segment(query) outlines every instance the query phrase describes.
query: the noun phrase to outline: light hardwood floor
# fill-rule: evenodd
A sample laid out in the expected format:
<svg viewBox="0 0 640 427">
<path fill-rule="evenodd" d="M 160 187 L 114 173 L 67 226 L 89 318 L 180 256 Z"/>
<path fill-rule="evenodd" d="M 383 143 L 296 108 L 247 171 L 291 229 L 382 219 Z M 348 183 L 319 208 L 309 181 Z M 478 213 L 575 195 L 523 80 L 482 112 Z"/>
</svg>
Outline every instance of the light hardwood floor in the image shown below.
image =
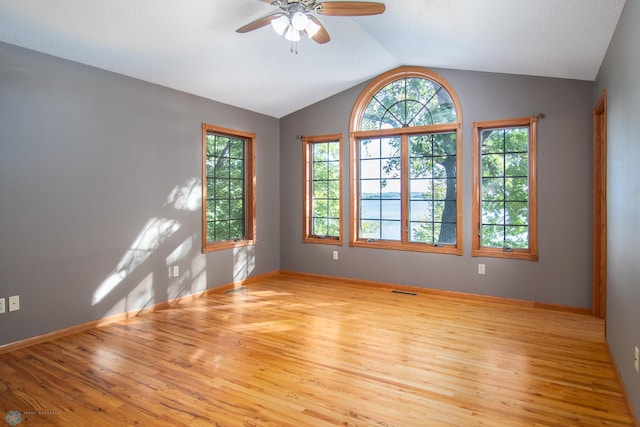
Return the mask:
<svg viewBox="0 0 640 427">
<path fill-rule="evenodd" d="M 124 321 L 0 355 L 0 424 L 8 411 L 19 410 L 25 427 L 33 423 L 72 426 L 178 425 L 183 426 L 480 426 L 630 426 L 635 425 L 603 341 L 603 321 L 587 315 L 423 293 L 414 296 L 394 294 L 390 288 L 292 275 L 280 275 L 246 285 L 245 290 L 231 294 L 213 294 Z"/>
</svg>

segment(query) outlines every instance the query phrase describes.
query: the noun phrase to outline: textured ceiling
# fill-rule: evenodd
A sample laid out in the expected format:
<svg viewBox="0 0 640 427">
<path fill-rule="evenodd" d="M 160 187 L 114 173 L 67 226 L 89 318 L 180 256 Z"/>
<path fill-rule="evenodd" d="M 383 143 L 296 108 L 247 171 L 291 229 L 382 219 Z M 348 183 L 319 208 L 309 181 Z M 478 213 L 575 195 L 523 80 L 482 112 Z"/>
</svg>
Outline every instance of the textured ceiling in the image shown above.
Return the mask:
<svg viewBox="0 0 640 427">
<path fill-rule="evenodd" d="M 254 0 L 0 0 L 0 41 L 20 46 L 176 89 L 278 118 L 307 106 L 398 66 L 409 65 L 590 80 L 595 80 L 626 0 L 378 0 L 387 4 L 384 15 L 364 17 L 319 17 L 333 39 L 328 44 L 318 45 L 305 37 L 298 43 L 298 55 L 290 53 L 290 44 L 268 26 L 246 34 L 235 33 L 236 28 L 277 9 L 266 2 Z"/>
</svg>

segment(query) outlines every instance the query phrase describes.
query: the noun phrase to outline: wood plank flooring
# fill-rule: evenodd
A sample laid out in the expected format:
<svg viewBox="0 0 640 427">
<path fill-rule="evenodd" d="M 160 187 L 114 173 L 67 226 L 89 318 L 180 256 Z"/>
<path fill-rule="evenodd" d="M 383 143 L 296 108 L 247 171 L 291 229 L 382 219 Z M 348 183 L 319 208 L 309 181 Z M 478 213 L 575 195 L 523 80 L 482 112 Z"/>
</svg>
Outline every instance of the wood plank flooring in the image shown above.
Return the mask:
<svg viewBox="0 0 640 427">
<path fill-rule="evenodd" d="M 419 293 L 415 296 L 392 294 L 391 289 L 294 275 L 280 275 L 247 285 L 244 291 L 228 294 L 214 294 L 139 317 L 0 355 L 0 420 L 9 411 L 19 411 L 25 427 L 31 423 L 72 426 L 160 425 L 193 426 L 629 426 L 635 425 L 603 341 L 603 321 L 586 315 Z"/>
</svg>

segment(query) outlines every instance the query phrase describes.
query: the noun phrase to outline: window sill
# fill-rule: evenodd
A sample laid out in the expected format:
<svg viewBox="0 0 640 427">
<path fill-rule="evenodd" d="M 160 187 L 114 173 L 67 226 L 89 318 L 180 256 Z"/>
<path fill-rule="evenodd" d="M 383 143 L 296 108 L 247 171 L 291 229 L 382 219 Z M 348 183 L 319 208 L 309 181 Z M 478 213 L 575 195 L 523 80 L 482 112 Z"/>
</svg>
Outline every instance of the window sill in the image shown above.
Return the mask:
<svg viewBox="0 0 640 427">
<path fill-rule="evenodd" d="M 322 244 L 331 245 L 342 246 L 343 242 L 342 239 L 337 238 L 333 237 L 328 237 L 324 238 L 318 237 L 310 237 L 312 236 L 303 238 L 303 243 L 307 243 Z"/>
<path fill-rule="evenodd" d="M 233 240 L 226 241 L 213 243 L 210 243 L 203 247 L 202 252 L 204 254 L 217 251 L 224 250 L 232 248 L 248 246 L 255 245 L 255 239 L 253 240 L 241 240 L 237 241 Z"/>
<path fill-rule="evenodd" d="M 436 253 L 443 254 L 458 255 L 458 256 L 462 255 L 462 249 L 454 245 L 447 245 L 437 246 L 429 244 L 411 243 L 404 243 L 385 240 L 376 240 L 372 241 L 366 240 L 358 240 L 352 241 L 348 244 L 352 247 L 359 247 L 380 249 L 397 250 L 417 252 Z"/>
<path fill-rule="evenodd" d="M 537 253 L 533 252 L 529 249 L 514 249 L 508 252 L 502 249 L 498 248 L 491 248 L 483 247 L 485 248 L 473 249 L 471 255 L 473 257 L 488 257 L 510 259 L 514 259 L 534 261 L 538 261 L 538 257 Z"/>
</svg>

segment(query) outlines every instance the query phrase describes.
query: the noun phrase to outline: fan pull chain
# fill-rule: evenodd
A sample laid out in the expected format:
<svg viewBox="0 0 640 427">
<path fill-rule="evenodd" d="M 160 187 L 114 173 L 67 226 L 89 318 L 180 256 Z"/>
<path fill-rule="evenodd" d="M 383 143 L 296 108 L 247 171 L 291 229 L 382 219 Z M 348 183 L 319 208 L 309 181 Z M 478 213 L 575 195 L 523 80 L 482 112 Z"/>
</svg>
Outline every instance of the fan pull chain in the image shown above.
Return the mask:
<svg viewBox="0 0 640 427">
<path fill-rule="evenodd" d="M 295 53 L 297 56 L 298 52 L 298 42 L 291 41 L 290 51 L 291 53 Z"/>
</svg>

